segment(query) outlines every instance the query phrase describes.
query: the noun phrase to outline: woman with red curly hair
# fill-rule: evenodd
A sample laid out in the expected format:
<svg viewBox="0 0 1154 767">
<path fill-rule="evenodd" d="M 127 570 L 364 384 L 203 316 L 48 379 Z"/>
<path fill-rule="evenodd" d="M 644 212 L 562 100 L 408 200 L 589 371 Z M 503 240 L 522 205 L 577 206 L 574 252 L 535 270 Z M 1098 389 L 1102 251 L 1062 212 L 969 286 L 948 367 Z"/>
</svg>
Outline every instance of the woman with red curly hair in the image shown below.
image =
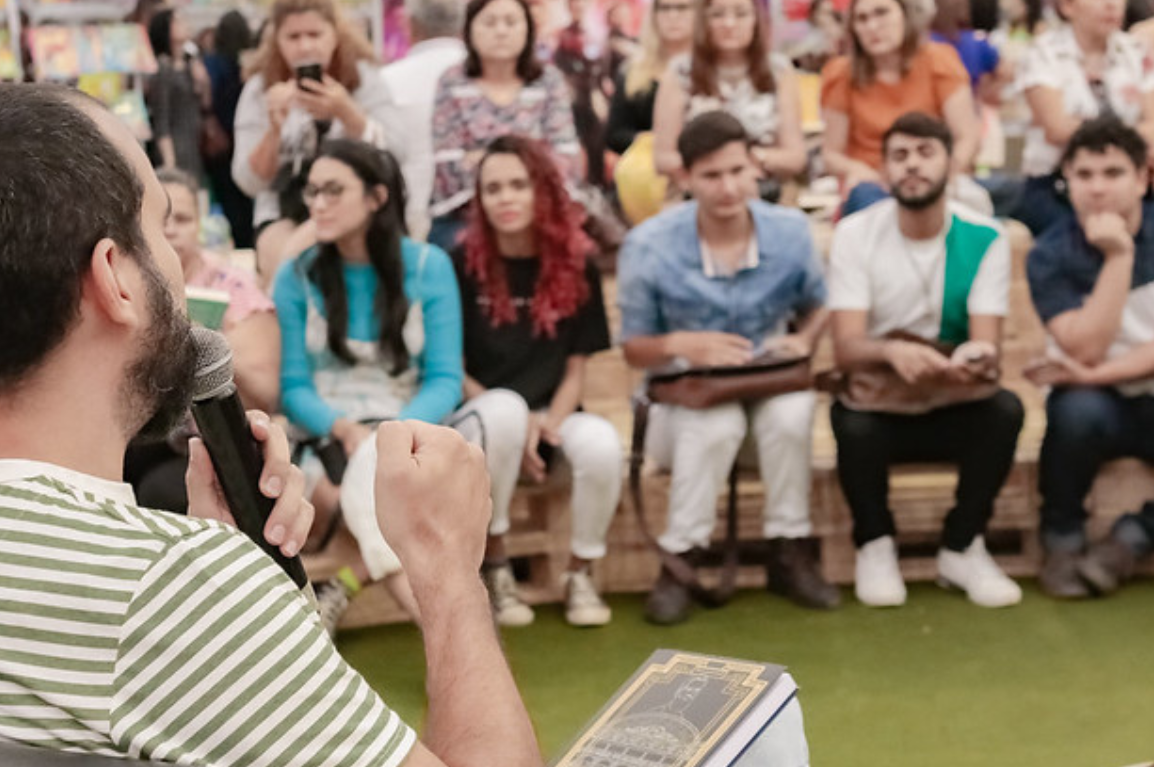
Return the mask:
<svg viewBox="0 0 1154 767">
<path fill-rule="evenodd" d="M 587 357 L 609 347 L 609 334 L 598 271 L 588 257 L 593 246 L 581 229 L 583 212 L 567 195 L 561 176 L 544 146 L 525 137 L 510 135 L 493 140 L 480 160 L 471 219 L 456 260 L 464 323 L 465 396 L 468 401 L 496 388 L 514 391 L 524 399 L 531 413 L 523 450 L 522 476 L 530 482 L 543 483 L 556 459 L 564 457 L 573 471 L 571 560 L 565 576 L 566 618 L 573 625 L 602 625 L 610 620 L 610 610 L 599 596 L 590 575 L 590 561 L 604 557 L 606 532 L 619 500 L 622 477 L 621 439 L 605 419 L 581 411 Z M 502 625 L 521 625 L 532 621 L 533 611 L 519 599 L 502 539 L 509 526 L 508 501 L 514 488 L 499 488 L 494 476 L 494 505 L 485 569 L 497 619 Z"/>
</svg>

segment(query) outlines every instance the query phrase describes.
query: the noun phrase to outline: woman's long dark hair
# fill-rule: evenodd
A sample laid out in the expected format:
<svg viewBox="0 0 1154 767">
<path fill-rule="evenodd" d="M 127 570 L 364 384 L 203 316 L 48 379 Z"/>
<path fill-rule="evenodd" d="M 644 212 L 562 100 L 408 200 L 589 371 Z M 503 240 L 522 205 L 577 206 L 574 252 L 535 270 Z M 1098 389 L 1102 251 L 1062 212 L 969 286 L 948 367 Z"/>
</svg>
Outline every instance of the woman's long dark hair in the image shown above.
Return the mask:
<svg viewBox="0 0 1154 767">
<path fill-rule="evenodd" d="M 515 70 L 518 77 L 525 83 L 536 81 L 543 74 L 543 67 L 537 58 L 535 25 L 530 8 L 525 0 L 516 0 L 525 15 L 527 26 L 527 33 L 525 45 L 518 57 Z M 476 16 L 493 0 L 469 0 L 465 10 L 464 39 L 467 53 L 464 65 L 465 74 L 471 78 L 479 78 L 482 74 L 481 60 L 472 42 L 472 29 Z"/>
<path fill-rule="evenodd" d="M 392 361 L 391 375 L 399 375 L 409 368 L 410 358 L 402 333 L 409 309 L 409 302 L 404 291 L 404 266 L 402 252 L 402 236 L 407 233 L 404 217 L 406 198 L 403 178 L 396 160 L 389 152 L 377 149 L 363 142 L 349 139 L 331 139 L 322 144 L 317 159 L 328 158 L 347 165 L 363 183 L 367 194 L 372 194 L 375 187 L 384 186 L 388 193 L 387 201 L 372 216 L 365 236 L 370 262 L 378 278 L 378 285 L 374 301 L 375 310 L 380 322 L 378 341 L 383 357 Z M 327 319 L 327 339 L 330 350 L 338 358 L 351 365 L 357 362 L 347 345 L 348 305 L 342 258 L 335 243 L 321 243 L 317 257 L 309 269 L 308 276 L 321 292 Z"/>
<path fill-rule="evenodd" d="M 172 50 L 171 33 L 175 12 L 172 8 L 163 8 L 153 15 L 148 26 L 148 35 L 151 46 L 156 57 L 172 57 L 177 53 Z"/>
</svg>

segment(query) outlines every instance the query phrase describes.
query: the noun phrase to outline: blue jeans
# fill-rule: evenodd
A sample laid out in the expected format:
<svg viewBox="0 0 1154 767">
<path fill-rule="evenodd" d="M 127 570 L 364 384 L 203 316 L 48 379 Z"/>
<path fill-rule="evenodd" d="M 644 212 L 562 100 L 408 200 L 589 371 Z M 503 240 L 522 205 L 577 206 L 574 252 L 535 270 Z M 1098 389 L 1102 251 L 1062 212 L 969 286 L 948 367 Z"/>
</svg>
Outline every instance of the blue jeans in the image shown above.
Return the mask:
<svg viewBox="0 0 1154 767">
<path fill-rule="evenodd" d="M 1047 400 L 1047 427 L 1041 450 L 1039 468 L 1039 487 L 1042 498 L 1041 518 L 1043 544 L 1050 551 L 1080 551 L 1086 544 L 1084 525 L 1087 514 L 1084 501 L 1101 466 L 1111 460 L 1123 457 L 1135 457 L 1154 464 L 1154 396 L 1125 397 L 1113 388 L 1063 387 L 1053 389 Z M 1141 556 L 1150 551 L 1154 542 L 1154 501 L 1147 501 L 1139 512 L 1125 515 L 1116 523 L 1113 534 Z"/>
</svg>

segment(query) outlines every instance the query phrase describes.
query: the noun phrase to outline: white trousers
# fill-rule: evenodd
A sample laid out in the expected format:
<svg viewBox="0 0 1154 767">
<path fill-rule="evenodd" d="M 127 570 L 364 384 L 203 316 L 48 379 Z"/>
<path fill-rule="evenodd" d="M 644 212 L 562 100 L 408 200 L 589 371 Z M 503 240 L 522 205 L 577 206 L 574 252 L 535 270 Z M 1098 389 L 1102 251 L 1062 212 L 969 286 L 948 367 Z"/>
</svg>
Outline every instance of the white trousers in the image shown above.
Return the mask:
<svg viewBox="0 0 1154 767">
<path fill-rule="evenodd" d="M 573 470 L 572 511 L 572 553 L 584 559 L 598 559 L 605 555 L 607 530 L 619 502 L 622 480 L 623 462 L 620 439 L 610 423 L 592 414 L 574 413 L 560 427 L 563 454 Z M 467 402 L 445 421 L 468 440 L 484 448 L 494 512 L 489 531 L 492 536 L 507 534 L 510 524 L 510 507 L 518 479 L 528 430 L 529 409 L 521 396 L 509 390 L 493 389 Z M 376 460 L 375 440 L 366 440 L 350 459 L 341 487 L 341 506 L 345 522 L 357 541 L 362 556 L 374 581 L 401 568 L 387 541 L 388 531 L 382 531 L 377 522 L 373 494 Z"/>
<path fill-rule="evenodd" d="M 702 410 L 660 405 L 652 409 L 646 439 L 646 453 L 663 468 L 672 471 L 667 528 L 658 543 L 673 554 L 709 544 L 715 523 L 717 498 L 744 443 L 749 446 L 742 453 L 742 464 L 758 465 L 764 488 L 763 532 L 766 538 L 797 538 L 810 536 L 810 468 L 815 394 L 809 391 L 789 393 L 751 403 L 729 403 Z"/>
<path fill-rule="evenodd" d="M 619 504 L 622 487 L 624 463 L 621 440 L 615 428 L 605 419 L 589 413 L 577 412 L 565 419 L 559 430 L 562 442 L 560 454 L 570 464 L 572 471 L 571 507 L 572 511 L 571 553 L 586 561 L 605 557 L 607 532 Z"/>
<path fill-rule="evenodd" d="M 559 429 L 562 444 L 558 455 L 568 462 L 572 470 L 571 512 L 572 518 L 571 552 L 581 559 L 599 559 L 605 555 L 607 531 L 619 503 L 623 476 L 623 456 L 620 438 L 611 424 L 603 418 L 578 411 L 564 420 Z M 493 517 L 489 530 L 491 536 L 503 535 L 509 531 L 511 501 L 516 488 L 527 437 L 529 410 L 523 398 L 508 390 L 491 390 L 468 402 L 450 419 L 450 423 L 469 439 L 483 445 L 491 478 L 493 507 Z"/>
</svg>

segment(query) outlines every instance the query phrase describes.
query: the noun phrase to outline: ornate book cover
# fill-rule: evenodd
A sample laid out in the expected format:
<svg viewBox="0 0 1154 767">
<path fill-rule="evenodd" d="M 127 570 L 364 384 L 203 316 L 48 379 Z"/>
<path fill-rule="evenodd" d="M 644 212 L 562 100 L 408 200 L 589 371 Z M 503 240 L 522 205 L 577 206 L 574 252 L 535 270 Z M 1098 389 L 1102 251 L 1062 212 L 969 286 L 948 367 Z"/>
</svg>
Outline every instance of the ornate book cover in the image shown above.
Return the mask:
<svg viewBox="0 0 1154 767">
<path fill-rule="evenodd" d="M 782 666 L 671 650 L 657 650 L 614 695 L 552 767 L 717 767 L 732 764 L 769 722 L 796 694 L 797 686 Z"/>
</svg>

